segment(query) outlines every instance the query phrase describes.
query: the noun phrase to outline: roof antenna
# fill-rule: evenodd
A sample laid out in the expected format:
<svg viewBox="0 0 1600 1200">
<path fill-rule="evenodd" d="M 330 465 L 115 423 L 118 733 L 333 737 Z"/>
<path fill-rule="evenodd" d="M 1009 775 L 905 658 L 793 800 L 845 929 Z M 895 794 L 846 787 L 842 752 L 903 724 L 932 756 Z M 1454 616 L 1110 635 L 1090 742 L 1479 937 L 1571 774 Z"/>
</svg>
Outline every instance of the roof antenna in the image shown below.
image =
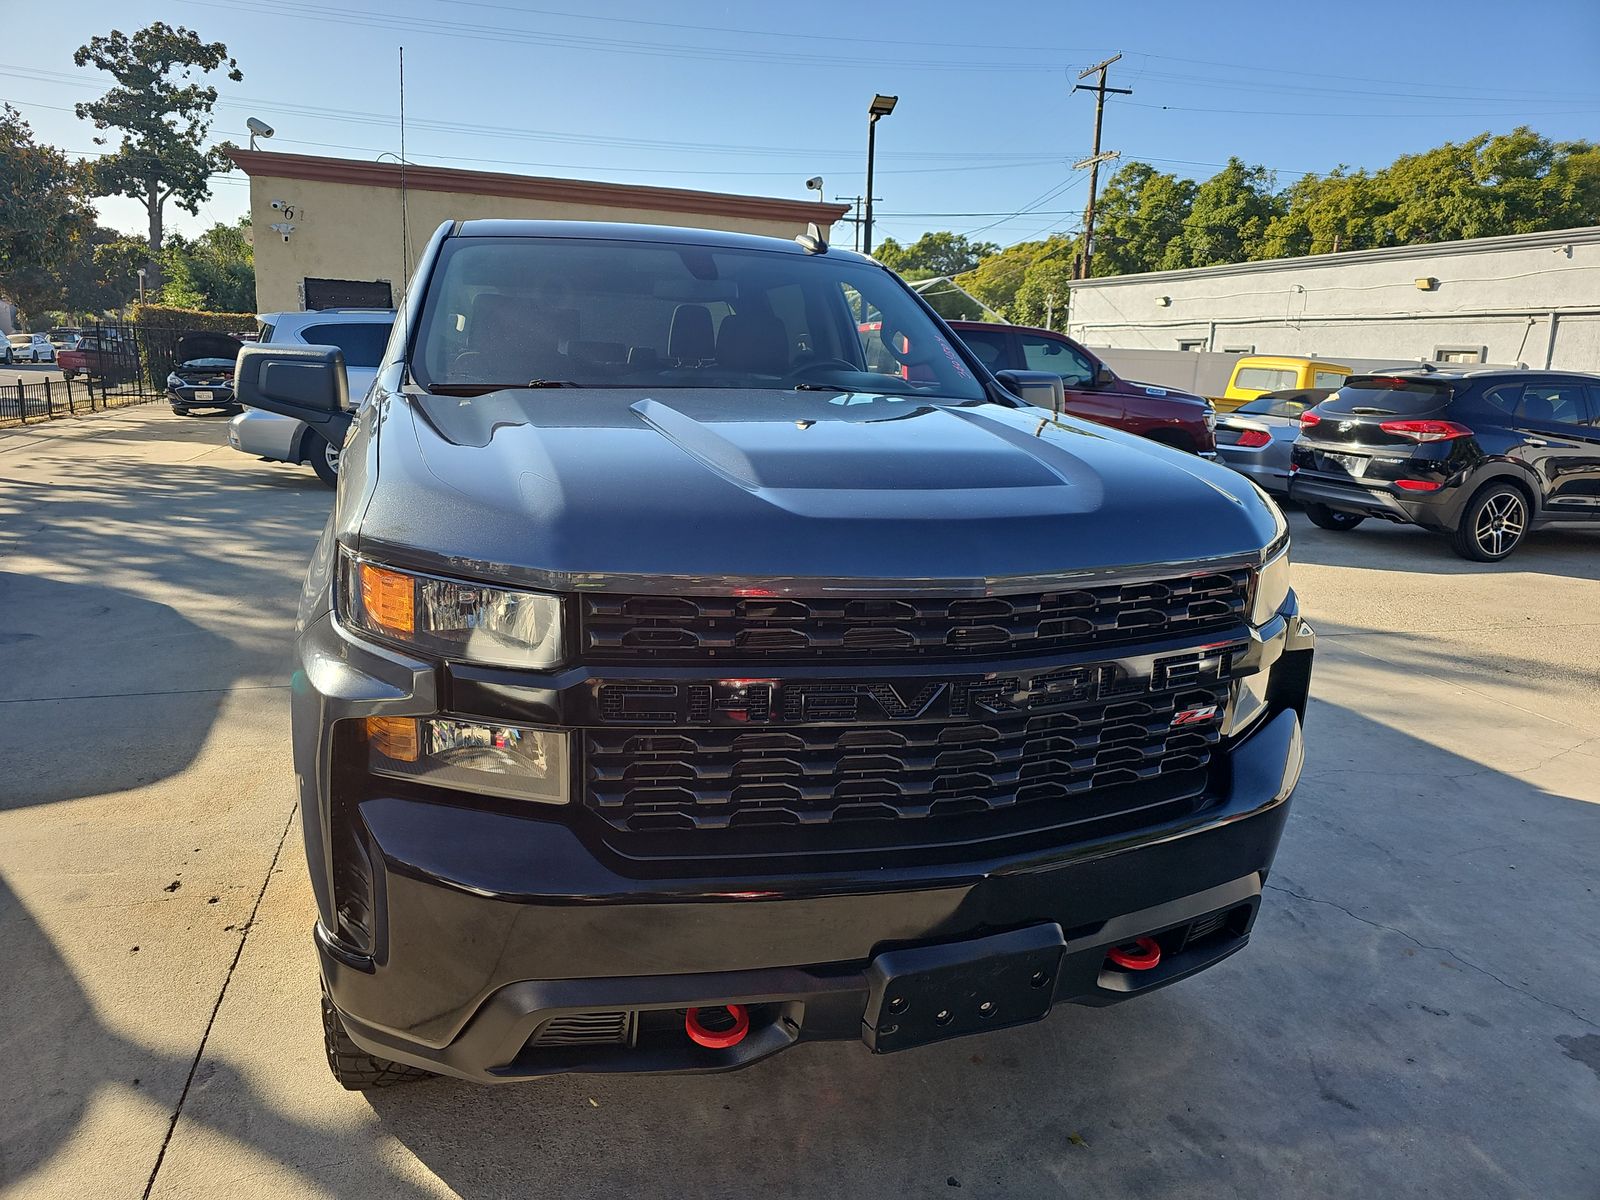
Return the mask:
<svg viewBox="0 0 1600 1200">
<path fill-rule="evenodd" d="M 822 236 L 818 225 L 814 222 L 809 222 L 806 233 L 796 236 L 794 240 L 809 253 L 816 254 L 827 253 L 828 245 Z"/>
<path fill-rule="evenodd" d="M 404 77 L 404 50 L 403 45 L 398 48 L 399 72 L 399 109 L 400 151 L 399 155 L 402 251 L 402 291 L 401 300 L 405 354 L 402 360 L 403 364 L 408 363 L 411 342 L 409 322 L 409 268 L 410 262 L 407 183 L 406 172 Z M 409 377 L 409 368 L 406 364 L 403 369 Z"/>
</svg>

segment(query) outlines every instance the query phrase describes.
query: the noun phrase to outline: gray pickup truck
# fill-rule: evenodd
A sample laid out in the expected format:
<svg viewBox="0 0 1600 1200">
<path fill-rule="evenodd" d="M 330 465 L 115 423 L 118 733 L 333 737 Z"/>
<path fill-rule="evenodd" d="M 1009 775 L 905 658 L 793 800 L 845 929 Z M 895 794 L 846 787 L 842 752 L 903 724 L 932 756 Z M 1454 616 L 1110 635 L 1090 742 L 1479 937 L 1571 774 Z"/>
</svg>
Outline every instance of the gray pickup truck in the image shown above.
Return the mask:
<svg viewBox="0 0 1600 1200">
<path fill-rule="evenodd" d="M 1193 975 L 1246 944 L 1299 774 L 1313 641 L 1289 583 L 1287 525 L 1259 488 L 1227 469 L 1125 433 L 1061 416 L 1059 375 L 990 372 L 891 271 L 809 234 L 791 241 L 683 229 L 477 220 L 441 226 L 426 249 L 368 402 L 351 414 L 336 347 L 245 347 L 236 377 L 245 404 L 302 419 L 344 450 L 334 510 L 305 580 L 294 675 L 293 724 L 330 1066 L 345 1087 L 366 1089 L 438 1072 L 492 1083 L 574 1071 L 718 1071 L 745 1065 L 809 1039 L 856 1039 L 878 1054 L 1040 1019 L 1056 1004 L 1110 1005 Z"/>
</svg>

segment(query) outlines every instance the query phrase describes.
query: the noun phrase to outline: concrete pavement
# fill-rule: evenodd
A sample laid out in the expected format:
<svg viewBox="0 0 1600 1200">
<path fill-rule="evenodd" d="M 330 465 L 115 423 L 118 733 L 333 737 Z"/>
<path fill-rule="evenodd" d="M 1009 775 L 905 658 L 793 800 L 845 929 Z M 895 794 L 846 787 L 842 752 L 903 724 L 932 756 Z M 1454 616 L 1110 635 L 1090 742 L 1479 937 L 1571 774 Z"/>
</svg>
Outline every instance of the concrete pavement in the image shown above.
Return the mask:
<svg viewBox="0 0 1600 1200">
<path fill-rule="evenodd" d="M 1251 947 L 1209 974 L 1116 1010 L 1060 1010 L 1043 1024 L 878 1059 L 856 1045 L 806 1046 L 735 1075 L 669 1079 L 571 1078 L 489 1090 L 442 1080 L 362 1097 L 340 1091 L 322 1063 L 310 921 L 288 756 L 285 664 L 300 574 L 330 497 L 306 469 L 254 462 L 224 447 L 221 419 L 181 419 L 149 406 L 0 435 L 0 961 L 0 1062 L 0 1192 L 8 1196 L 670 1196 L 962 1195 L 1594 1197 L 1600 1190 L 1600 939 L 1595 918 L 1600 824 L 1600 693 L 1595 672 L 1600 534 L 1544 534 L 1502 566 L 1467 564 L 1420 531 L 1380 527 L 1326 534 L 1295 515 L 1299 589 L 1322 638 L 1308 736 L 1311 758 Z"/>
</svg>

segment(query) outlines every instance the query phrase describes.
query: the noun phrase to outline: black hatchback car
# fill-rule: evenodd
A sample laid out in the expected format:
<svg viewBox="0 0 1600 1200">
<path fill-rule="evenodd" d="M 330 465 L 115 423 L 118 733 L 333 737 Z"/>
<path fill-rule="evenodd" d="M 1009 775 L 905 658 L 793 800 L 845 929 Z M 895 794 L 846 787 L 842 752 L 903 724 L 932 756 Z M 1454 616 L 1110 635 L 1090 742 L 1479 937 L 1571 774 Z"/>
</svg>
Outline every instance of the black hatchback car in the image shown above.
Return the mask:
<svg viewBox="0 0 1600 1200">
<path fill-rule="evenodd" d="M 1600 528 L 1600 376 L 1520 370 L 1449 372 L 1424 367 L 1379 375 L 1353 375 L 1337 393 L 1304 415 L 1292 458 L 1289 494 L 1322 529 L 1349 530 L 1371 516 L 1447 533 L 1457 554 L 1476 561 L 1497 561 L 1512 553 L 1531 529 L 1555 523 L 1590 523 Z"/>
</svg>

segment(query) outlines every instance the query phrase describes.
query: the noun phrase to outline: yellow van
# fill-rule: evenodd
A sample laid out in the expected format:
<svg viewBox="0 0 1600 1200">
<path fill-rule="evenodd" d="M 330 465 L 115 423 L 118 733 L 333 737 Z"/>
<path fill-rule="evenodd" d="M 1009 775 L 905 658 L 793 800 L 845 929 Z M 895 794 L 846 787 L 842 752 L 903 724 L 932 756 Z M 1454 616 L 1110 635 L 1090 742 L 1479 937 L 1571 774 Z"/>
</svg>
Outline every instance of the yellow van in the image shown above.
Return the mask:
<svg viewBox="0 0 1600 1200">
<path fill-rule="evenodd" d="M 1236 363 L 1224 395 L 1215 399 L 1215 407 L 1222 412 L 1232 411 L 1241 405 L 1266 393 L 1287 390 L 1337 388 L 1353 373 L 1352 367 L 1298 356 L 1246 356 Z"/>
</svg>

